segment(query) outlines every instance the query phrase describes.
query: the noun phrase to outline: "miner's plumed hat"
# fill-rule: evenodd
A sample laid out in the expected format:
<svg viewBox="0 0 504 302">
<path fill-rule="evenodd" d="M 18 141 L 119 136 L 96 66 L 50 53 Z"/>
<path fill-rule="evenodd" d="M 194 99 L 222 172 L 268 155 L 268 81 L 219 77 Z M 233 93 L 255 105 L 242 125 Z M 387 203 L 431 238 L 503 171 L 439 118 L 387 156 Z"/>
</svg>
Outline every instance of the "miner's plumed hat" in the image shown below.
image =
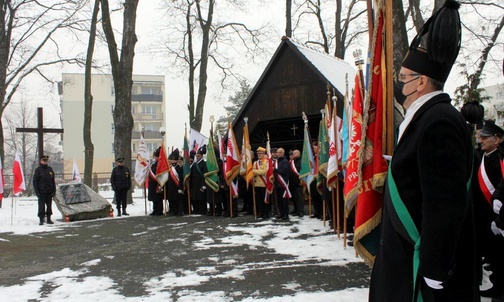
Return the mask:
<svg viewBox="0 0 504 302">
<path fill-rule="evenodd" d="M 483 121 L 484 115 L 484 108 L 478 101 L 474 101 L 472 102 L 468 102 L 463 105 L 460 111 L 464 117 L 467 122 L 471 124 L 479 124 Z"/>
<path fill-rule="evenodd" d="M 169 155 L 169 159 L 172 160 L 178 160 L 180 156 L 180 151 L 177 149 L 176 149 Z"/>
<path fill-rule="evenodd" d="M 266 149 L 262 147 L 258 147 L 257 149 L 257 153 L 261 152 L 264 153 L 266 152 Z"/>
<path fill-rule="evenodd" d="M 153 156 L 159 157 L 161 149 L 161 147 L 159 147 L 153 152 Z"/>
<path fill-rule="evenodd" d="M 494 136 L 498 136 L 500 137 L 504 136 L 504 129 L 503 129 L 497 125 L 492 121 L 485 121 L 483 126 L 480 132 L 479 131 L 479 136 L 486 137 Z"/>
<path fill-rule="evenodd" d="M 206 145 L 204 145 L 198 149 L 197 154 L 203 155 L 206 154 L 207 150 L 205 149 L 207 149 Z"/>
<path fill-rule="evenodd" d="M 47 155 L 42 155 L 41 157 L 40 155 L 40 160 L 45 160 L 45 161 L 49 160 L 49 156 Z"/>
<path fill-rule="evenodd" d="M 438 10 L 428 19 L 410 44 L 409 50 L 402 63 L 402 66 L 423 75 L 444 83 L 447 79 L 453 65 L 458 55 L 461 44 L 461 25 L 458 10 L 461 4 L 453 0 L 446 0 L 443 6 Z"/>
</svg>

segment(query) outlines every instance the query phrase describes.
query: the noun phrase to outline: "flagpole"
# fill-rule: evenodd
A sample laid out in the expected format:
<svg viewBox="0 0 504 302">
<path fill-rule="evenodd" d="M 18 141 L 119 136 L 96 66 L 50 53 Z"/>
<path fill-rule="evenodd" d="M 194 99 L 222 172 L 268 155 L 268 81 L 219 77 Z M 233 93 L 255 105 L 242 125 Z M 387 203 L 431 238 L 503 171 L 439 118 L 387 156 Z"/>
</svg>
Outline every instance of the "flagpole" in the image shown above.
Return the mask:
<svg viewBox="0 0 504 302">
<path fill-rule="evenodd" d="M 191 216 L 191 198 L 190 187 L 190 183 L 191 182 L 187 181 L 187 194 L 188 210 L 188 215 Z"/>
<path fill-rule="evenodd" d="M 394 149 L 395 141 L 394 128 L 395 130 L 394 119 L 394 106 L 393 83 L 393 35 L 393 26 L 392 15 L 393 17 L 392 1 L 385 1 L 385 47 L 386 51 L 385 55 L 386 69 L 386 102 L 385 106 L 386 116 L 386 152 L 385 154 L 392 155 Z"/>
<path fill-rule="evenodd" d="M 13 215 L 14 199 L 14 194 L 11 199 L 11 227 L 13 224 Z"/>
<path fill-rule="evenodd" d="M 232 179 L 230 183 L 229 198 L 229 206 L 230 218 L 233 218 L 233 214 L 232 199 L 233 181 Z"/>
<path fill-rule="evenodd" d="M 335 190 L 332 190 L 333 217 L 334 230 L 337 234 L 339 240 L 340 237 L 340 210 L 339 187 L 339 178 L 336 174 L 335 186 Z M 339 136 L 338 129 L 336 121 L 337 121 L 336 115 L 332 120 L 336 123 L 333 128 L 334 130 L 334 134 L 335 142 L 339 142 Z M 332 97 L 333 105 L 333 114 L 337 115 L 337 99 L 335 95 Z M 346 86 L 348 87 L 348 73 L 345 77 Z M 338 165 L 338 154 L 336 160 Z M 338 150 L 337 154 L 342 151 Z M 334 219 L 334 215 L 336 215 L 336 219 Z M 333 196 L 336 195 L 336 198 Z M 333 208 L 336 207 L 336 210 Z M 338 146 L 338 144 L 335 145 Z M 343 161 L 343 155 L 342 158 Z"/>
</svg>

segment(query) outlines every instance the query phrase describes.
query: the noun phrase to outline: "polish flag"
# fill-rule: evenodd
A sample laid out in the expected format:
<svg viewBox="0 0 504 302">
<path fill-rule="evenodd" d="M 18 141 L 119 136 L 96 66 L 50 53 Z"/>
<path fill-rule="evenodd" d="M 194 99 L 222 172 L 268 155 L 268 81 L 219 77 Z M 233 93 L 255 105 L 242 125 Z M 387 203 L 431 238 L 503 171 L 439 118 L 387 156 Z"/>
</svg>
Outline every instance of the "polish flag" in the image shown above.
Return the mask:
<svg viewBox="0 0 504 302">
<path fill-rule="evenodd" d="M 13 191 L 14 195 L 16 195 L 20 193 L 25 190 L 26 190 L 26 186 L 24 177 L 21 164 L 19 153 L 16 151 L 14 164 L 13 165 L 12 171 L 14 180 L 13 181 Z"/>
</svg>

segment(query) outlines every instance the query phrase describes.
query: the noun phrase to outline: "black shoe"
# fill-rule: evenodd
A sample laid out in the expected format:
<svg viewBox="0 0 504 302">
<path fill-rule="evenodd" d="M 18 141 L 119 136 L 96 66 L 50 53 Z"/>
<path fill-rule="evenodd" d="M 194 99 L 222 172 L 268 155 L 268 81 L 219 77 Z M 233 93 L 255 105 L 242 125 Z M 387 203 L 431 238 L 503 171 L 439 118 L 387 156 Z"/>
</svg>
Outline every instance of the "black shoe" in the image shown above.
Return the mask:
<svg viewBox="0 0 504 302">
<path fill-rule="evenodd" d="M 127 216 L 128 216 L 130 215 L 126 212 L 124 211 L 123 210 L 122 215 Z"/>
<path fill-rule="evenodd" d="M 117 210 L 117 216 L 120 217 L 121 217 L 121 211 L 119 210 Z"/>
<path fill-rule="evenodd" d="M 495 298 L 500 297 L 498 296 L 504 295 L 504 288 L 500 288 L 498 289 L 495 287 L 490 288 L 485 290 L 480 290 L 480 296 L 484 297 Z"/>
<path fill-rule="evenodd" d="M 52 220 L 48 219 L 47 222 L 47 224 L 54 224 L 54 222 Z"/>
<path fill-rule="evenodd" d="M 296 210 L 294 210 L 289 214 L 294 215 L 298 214 L 297 213 Z"/>
<path fill-rule="evenodd" d="M 40 219 L 39 224 L 39 225 L 43 225 L 44 223 L 43 219 Z"/>
</svg>

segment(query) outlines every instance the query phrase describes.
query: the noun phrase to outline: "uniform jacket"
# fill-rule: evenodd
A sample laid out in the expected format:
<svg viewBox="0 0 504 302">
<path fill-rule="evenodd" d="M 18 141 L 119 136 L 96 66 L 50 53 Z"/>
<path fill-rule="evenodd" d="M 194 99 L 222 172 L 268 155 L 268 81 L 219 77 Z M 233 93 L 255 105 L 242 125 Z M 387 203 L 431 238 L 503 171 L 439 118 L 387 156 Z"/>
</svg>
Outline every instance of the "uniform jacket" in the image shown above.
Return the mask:
<svg viewBox="0 0 504 302">
<path fill-rule="evenodd" d="M 286 181 L 284 182 L 288 184 L 289 179 L 290 171 L 289 161 L 284 157 L 279 157 L 277 160 L 277 168 L 274 169 L 275 177 L 275 187 L 279 188 L 283 188 L 283 187 L 277 179 L 278 176 L 280 176 Z"/>
<path fill-rule="evenodd" d="M 115 166 L 112 171 L 110 180 L 112 187 L 113 190 L 129 190 L 131 186 L 131 175 L 129 169 L 125 166 Z"/>
<path fill-rule="evenodd" d="M 205 190 L 202 190 L 202 187 L 205 186 L 204 175 L 207 171 L 206 164 L 205 160 L 202 159 L 198 162 L 195 161 L 191 166 L 190 183 L 190 191 L 192 200 L 206 200 L 206 195 Z"/>
<path fill-rule="evenodd" d="M 148 200 L 156 202 L 162 200 L 164 197 L 163 192 L 157 181 L 153 176 L 156 172 L 157 166 L 157 161 L 155 161 L 151 166 L 151 173 L 149 173 L 148 192 Z"/>
<path fill-rule="evenodd" d="M 177 165 L 172 165 L 171 169 L 173 170 L 170 173 L 176 173 L 178 176 L 178 186 L 176 183 L 172 178 L 172 176 L 170 175 L 167 182 L 167 196 L 168 200 L 173 201 L 180 199 L 178 198 L 183 198 L 183 195 L 178 193 L 179 189 L 183 191 L 183 169 L 181 166 Z"/>
<path fill-rule="evenodd" d="M 56 188 L 53 169 L 49 166 L 40 164 L 35 170 L 33 178 L 33 185 L 35 192 L 37 196 L 41 193 L 46 194 L 50 193 L 55 194 Z"/>
<path fill-rule="evenodd" d="M 398 191 L 420 234 L 420 259 L 417 282 L 421 288 L 424 301 L 479 301 L 479 287 L 476 278 L 476 263 L 474 243 L 474 227 L 472 217 L 472 201 L 467 186 L 471 176 L 473 156 L 471 139 L 464 117 L 450 104 L 451 98 L 445 93 L 432 97 L 419 109 L 406 129 L 394 151 L 391 163 L 391 169 Z M 413 301 L 413 258 L 414 246 L 393 207 L 387 182 L 385 189 L 383 202 L 380 244 L 372 272 L 369 301 Z M 443 282 L 444 289 L 434 291 L 425 284 L 423 277 Z"/>
<path fill-rule="evenodd" d="M 266 176 L 268 167 L 268 161 L 265 157 L 261 160 L 258 159 L 258 160 L 254 162 L 253 166 L 254 182 L 254 187 L 266 187 L 264 180 L 266 180 Z"/>
</svg>

